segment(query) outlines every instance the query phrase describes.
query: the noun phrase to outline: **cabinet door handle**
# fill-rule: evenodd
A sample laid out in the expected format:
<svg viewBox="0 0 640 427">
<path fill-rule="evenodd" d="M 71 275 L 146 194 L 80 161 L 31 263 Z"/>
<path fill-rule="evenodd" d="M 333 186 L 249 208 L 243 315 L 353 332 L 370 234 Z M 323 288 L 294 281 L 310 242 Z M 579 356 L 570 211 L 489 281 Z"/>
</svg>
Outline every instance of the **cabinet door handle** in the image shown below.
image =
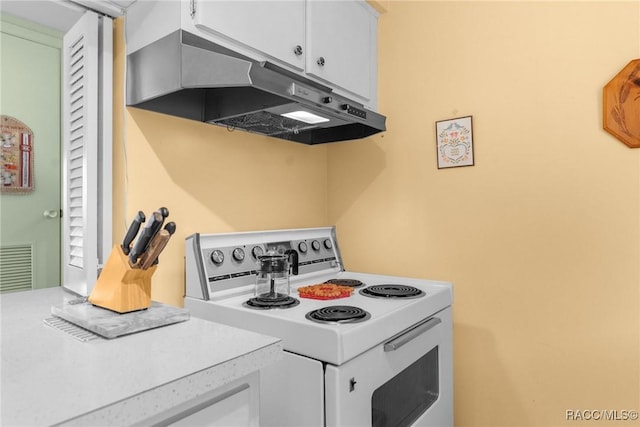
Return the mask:
<svg viewBox="0 0 640 427">
<path fill-rule="evenodd" d="M 325 58 L 323 57 L 319 57 L 317 61 L 317 64 L 321 67 L 323 67 L 325 64 Z"/>
<path fill-rule="evenodd" d="M 294 52 L 296 56 L 299 56 L 303 54 L 303 49 L 301 45 L 296 45 L 294 49 Z"/>
<path fill-rule="evenodd" d="M 436 317 L 432 317 L 409 330 L 396 338 L 389 341 L 384 344 L 384 352 L 394 351 L 416 338 L 421 335 L 425 333 L 437 325 L 441 323 L 441 319 Z"/>
</svg>

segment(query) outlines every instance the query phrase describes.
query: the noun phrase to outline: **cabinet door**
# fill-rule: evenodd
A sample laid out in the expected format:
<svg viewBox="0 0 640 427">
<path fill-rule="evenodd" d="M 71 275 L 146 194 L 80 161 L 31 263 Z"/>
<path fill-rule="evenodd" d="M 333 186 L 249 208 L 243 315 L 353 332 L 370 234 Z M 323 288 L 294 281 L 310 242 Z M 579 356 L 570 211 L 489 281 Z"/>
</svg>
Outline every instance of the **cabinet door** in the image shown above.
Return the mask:
<svg viewBox="0 0 640 427">
<path fill-rule="evenodd" d="M 283 62 L 301 71 L 304 69 L 305 32 L 304 26 L 305 20 L 305 5 L 304 0 L 251 0 L 247 1 L 229 0 L 196 0 L 194 18 L 196 27 L 204 31 L 219 35 Z"/>
<path fill-rule="evenodd" d="M 371 98 L 372 64 L 376 65 L 377 43 L 377 18 L 364 1 L 307 0 L 307 45 L 306 72 L 325 81 L 335 84 L 367 100 Z"/>
</svg>

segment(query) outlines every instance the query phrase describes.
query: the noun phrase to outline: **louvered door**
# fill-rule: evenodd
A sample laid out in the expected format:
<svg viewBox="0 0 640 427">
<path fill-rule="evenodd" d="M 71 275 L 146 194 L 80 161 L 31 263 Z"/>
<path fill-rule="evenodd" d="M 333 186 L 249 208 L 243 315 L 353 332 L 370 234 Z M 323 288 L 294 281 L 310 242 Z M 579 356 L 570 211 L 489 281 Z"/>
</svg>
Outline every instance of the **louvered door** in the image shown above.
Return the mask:
<svg viewBox="0 0 640 427">
<path fill-rule="evenodd" d="M 63 46 L 63 153 L 64 157 L 63 178 L 64 227 L 63 232 L 63 285 L 82 295 L 87 295 L 97 278 L 98 268 L 105 251 L 100 245 L 102 238 L 98 234 L 106 229 L 109 235 L 107 239 L 110 244 L 111 216 L 103 219 L 103 197 L 108 199 L 107 207 L 111 209 L 110 184 L 107 195 L 103 194 L 100 187 L 99 172 L 104 168 L 98 164 L 107 156 L 109 160 L 106 167 L 111 168 L 110 120 L 101 126 L 103 116 L 110 119 L 110 104 L 107 113 L 100 106 L 105 97 L 110 102 L 111 98 L 109 81 L 107 94 L 101 94 L 101 82 L 107 69 L 107 79 L 111 78 L 110 68 L 111 62 L 102 60 L 104 36 L 111 37 L 111 20 L 104 19 L 109 28 L 105 29 L 102 18 L 92 12 L 86 12 L 83 16 L 65 36 Z M 103 128 L 108 128 L 108 141 L 104 141 Z M 109 60 L 111 45 L 108 41 L 108 56 Z M 102 152 L 104 142 L 109 149 Z"/>
</svg>

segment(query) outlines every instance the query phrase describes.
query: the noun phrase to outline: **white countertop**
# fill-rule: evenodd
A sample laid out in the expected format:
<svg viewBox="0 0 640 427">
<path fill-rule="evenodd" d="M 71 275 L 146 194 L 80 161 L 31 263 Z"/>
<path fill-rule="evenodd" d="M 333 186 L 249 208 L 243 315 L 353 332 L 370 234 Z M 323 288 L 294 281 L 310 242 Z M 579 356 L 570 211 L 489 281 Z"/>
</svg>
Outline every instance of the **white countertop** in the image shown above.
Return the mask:
<svg viewBox="0 0 640 427">
<path fill-rule="evenodd" d="M 44 324 L 43 320 L 51 316 L 51 306 L 78 297 L 59 288 L 0 294 L 1 336 L 1 362 L 0 366 L 1 388 L 0 426 L 47 425 L 62 423 L 93 425 L 126 425 L 141 421 L 169 407 L 181 404 L 203 393 L 213 390 L 251 373 L 281 358 L 282 345 L 279 339 L 191 317 L 186 321 L 109 340 L 101 339 L 84 342 Z"/>
</svg>

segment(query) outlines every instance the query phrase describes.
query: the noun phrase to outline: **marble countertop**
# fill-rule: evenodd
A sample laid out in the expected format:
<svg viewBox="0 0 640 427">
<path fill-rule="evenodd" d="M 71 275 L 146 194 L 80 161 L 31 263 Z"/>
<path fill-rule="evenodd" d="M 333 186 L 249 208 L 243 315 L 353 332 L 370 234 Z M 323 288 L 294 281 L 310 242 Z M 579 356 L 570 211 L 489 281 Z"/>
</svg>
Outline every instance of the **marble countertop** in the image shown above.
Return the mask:
<svg viewBox="0 0 640 427">
<path fill-rule="evenodd" d="M 27 425 L 48 425 L 62 423 L 85 425 L 126 425 L 139 422 L 167 408 L 181 404 L 251 373 L 282 358 L 282 345 L 279 339 L 191 317 L 186 321 L 112 339 L 101 338 L 84 342 L 45 324 L 43 319 L 51 317 L 51 307 L 78 297 L 60 288 L 0 294 L 1 335 L 0 342 L 1 362 L 0 366 L 1 388 L 0 425 L 12 426 Z"/>
</svg>

